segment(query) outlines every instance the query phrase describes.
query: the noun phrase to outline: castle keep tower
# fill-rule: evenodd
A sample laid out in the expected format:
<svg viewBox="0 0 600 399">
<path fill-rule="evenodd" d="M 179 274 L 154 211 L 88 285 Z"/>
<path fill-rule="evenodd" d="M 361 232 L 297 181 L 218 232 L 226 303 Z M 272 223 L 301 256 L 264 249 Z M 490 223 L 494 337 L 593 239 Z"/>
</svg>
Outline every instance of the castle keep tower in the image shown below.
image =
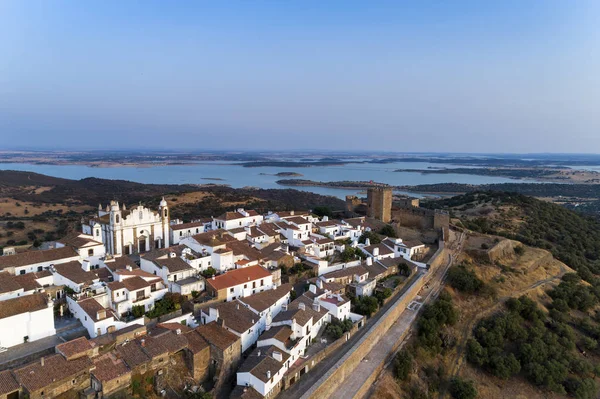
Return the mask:
<svg viewBox="0 0 600 399">
<path fill-rule="evenodd" d="M 392 196 L 392 188 L 386 187 L 374 187 L 368 189 L 367 196 L 367 216 L 378 219 L 388 224 L 391 220 Z"/>
</svg>

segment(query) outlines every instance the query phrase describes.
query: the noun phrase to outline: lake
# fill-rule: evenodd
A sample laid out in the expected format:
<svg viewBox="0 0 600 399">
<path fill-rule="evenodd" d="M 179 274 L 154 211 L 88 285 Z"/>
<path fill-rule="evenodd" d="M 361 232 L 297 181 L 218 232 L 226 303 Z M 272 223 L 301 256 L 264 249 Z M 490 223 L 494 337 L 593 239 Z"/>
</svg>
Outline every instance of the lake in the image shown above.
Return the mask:
<svg viewBox="0 0 600 399">
<path fill-rule="evenodd" d="M 278 177 L 274 174 L 281 172 L 296 172 L 304 175 L 298 178 L 319 181 L 340 181 L 344 180 L 359 181 L 373 181 L 396 185 L 410 185 L 448 183 L 483 184 L 518 182 L 522 181 L 499 177 L 456 174 L 423 174 L 415 172 L 393 172 L 397 169 L 422 169 L 446 167 L 453 167 L 453 165 L 435 164 L 425 162 L 377 164 L 350 164 L 339 166 L 318 166 L 302 168 L 263 167 L 257 168 L 246 168 L 235 163 L 213 162 L 185 165 L 154 166 L 134 167 L 112 167 L 102 168 L 79 165 L 44 165 L 20 163 L 8 163 L 0 164 L 1 170 L 12 170 L 29 171 L 51 176 L 78 180 L 88 177 L 127 180 L 141 183 L 174 184 L 226 184 L 236 188 L 249 186 L 268 189 L 285 187 L 274 183 L 278 180 L 297 177 Z M 335 196 L 343 199 L 347 194 L 358 194 L 357 190 L 338 189 L 323 187 L 294 187 L 299 190 Z M 217 178 L 224 180 L 206 180 Z"/>
</svg>

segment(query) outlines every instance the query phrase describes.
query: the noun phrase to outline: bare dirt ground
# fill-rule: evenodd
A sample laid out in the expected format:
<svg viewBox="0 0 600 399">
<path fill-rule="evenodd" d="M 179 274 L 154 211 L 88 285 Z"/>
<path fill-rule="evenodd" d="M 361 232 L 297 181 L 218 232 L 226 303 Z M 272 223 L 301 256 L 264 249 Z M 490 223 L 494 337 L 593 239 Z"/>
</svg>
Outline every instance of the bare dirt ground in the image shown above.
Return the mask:
<svg viewBox="0 0 600 399">
<path fill-rule="evenodd" d="M 0 197 L 0 216 L 9 216 L 8 215 L 16 217 L 30 217 L 42 214 L 47 211 L 61 211 L 63 212 L 74 211 L 78 213 L 91 210 L 91 207 L 83 205 L 69 206 L 62 204 L 43 204 L 39 203 L 35 204 L 30 202 L 18 201 L 12 198 L 4 197 Z M 44 187 L 42 193 L 50 188 Z"/>
</svg>

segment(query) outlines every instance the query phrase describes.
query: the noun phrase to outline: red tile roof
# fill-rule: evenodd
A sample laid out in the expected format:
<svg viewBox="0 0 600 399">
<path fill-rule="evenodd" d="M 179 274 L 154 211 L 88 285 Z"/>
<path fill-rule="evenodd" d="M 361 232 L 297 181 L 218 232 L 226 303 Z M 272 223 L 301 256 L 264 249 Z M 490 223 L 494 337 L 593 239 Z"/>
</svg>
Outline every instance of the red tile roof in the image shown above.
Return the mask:
<svg viewBox="0 0 600 399">
<path fill-rule="evenodd" d="M 252 281 L 271 276 L 270 272 L 261 266 L 250 266 L 245 268 L 233 270 L 207 280 L 207 283 L 216 290 L 232 287 Z"/>
</svg>

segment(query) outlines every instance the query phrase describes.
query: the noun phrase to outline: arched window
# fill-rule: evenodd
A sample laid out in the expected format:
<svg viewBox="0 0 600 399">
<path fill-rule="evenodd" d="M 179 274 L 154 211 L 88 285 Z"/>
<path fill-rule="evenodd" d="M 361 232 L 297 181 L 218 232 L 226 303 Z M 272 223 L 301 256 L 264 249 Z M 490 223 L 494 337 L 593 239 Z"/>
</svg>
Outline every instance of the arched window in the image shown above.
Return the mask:
<svg viewBox="0 0 600 399">
<path fill-rule="evenodd" d="M 141 210 L 139 213 L 139 219 L 142 220 L 143 218 L 143 213 Z"/>
<path fill-rule="evenodd" d="M 115 223 L 119 223 L 119 215 L 115 215 Z"/>
<path fill-rule="evenodd" d="M 167 209 L 164 209 L 164 217 L 167 217 L 168 216 L 168 212 Z"/>
</svg>

